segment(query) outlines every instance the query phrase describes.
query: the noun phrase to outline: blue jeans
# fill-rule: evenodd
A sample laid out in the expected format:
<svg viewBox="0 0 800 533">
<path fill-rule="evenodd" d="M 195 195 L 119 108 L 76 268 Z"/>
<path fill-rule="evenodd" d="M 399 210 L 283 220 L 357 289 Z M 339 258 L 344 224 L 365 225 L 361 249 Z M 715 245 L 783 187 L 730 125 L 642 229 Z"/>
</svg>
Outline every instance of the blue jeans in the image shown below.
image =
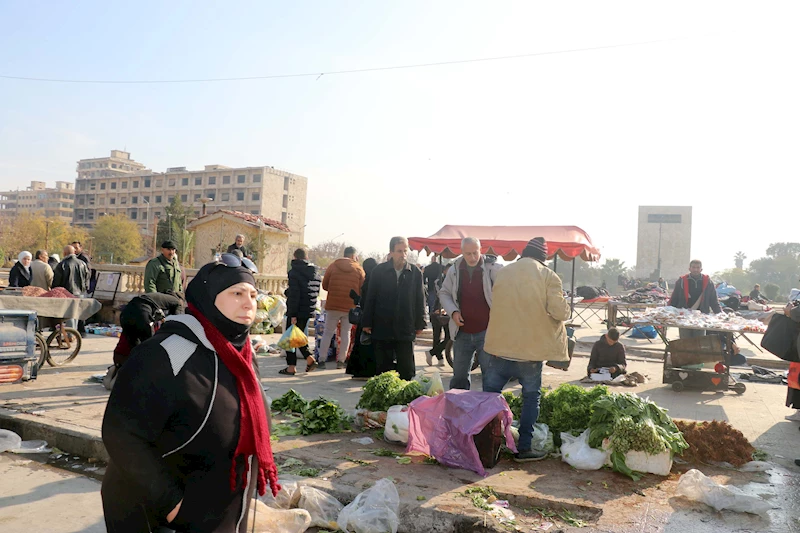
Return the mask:
<svg viewBox="0 0 800 533">
<path fill-rule="evenodd" d="M 456 336 L 453 345 L 453 376 L 451 379 L 449 389 L 459 389 L 470 390 L 471 386 L 471 381 L 470 372 L 472 367 L 474 354 L 477 354 L 478 360 L 482 361 L 482 354 L 485 354 L 484 349 L 485 331 L 471 334 L 459 331 Z"/>
<path fill-rule="evenodd" d="M 538 418 L 542 371 L 542 362 L 524 361 L 513 361 L 493 356 L 484 352 L 483 358 L 481 362 L 483 385 L 483 392 L 501 393 L 510 378 L 514 377 L 518 378 L 522 388 L 523 403 L 519 431 L 519 441 L 518 448 L 519 452 L 530 450 L 533 432 L 533 427 Z"/>
</svg>

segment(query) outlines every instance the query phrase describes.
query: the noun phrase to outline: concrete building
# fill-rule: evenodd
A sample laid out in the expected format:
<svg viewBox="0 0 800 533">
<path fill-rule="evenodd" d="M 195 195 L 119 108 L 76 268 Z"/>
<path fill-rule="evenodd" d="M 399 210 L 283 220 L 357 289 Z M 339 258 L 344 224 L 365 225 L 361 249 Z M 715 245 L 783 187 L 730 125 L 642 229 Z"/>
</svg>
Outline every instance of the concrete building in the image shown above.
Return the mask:
<svg viewBox="0 0 800 533">
<path fill-rule="evenodd" d="M 47 219 L 52 220 L 58 219 L 70 224 L 73 219 L 73 206 L 75 194 L 74 183 L 57 180 L 55 188 L 47 188 L 45 182 L 39 181 L 32 181 L 30 186 L 23 190 L 0 192 L 0 216 L 11 218 L 22 212 L 44 215 Z"/>
<path fill-rule="evenodd" d="M 253 259 L 261 274 L 277 276 L 286 276 L 289 253 L 290 231 L 286 225 L 263 216 L 225 210 L 215 212 L 198 218 L 188 224 L 187 229 L 194 231 L 194 266 L 199 267 L 212 261 L 216 251 L 225 252 L 230 244 L 234 243 L 236 234 L 245 235 L 245 245 L 253 254 Z"/>
<path fill-rule="evenodd" d="M 113 150 L 110 157 L 78 161 L 73 224 L 80 227 L 92 227 L 101 216 L 122 213 L 139 224 L 146 240 L 152 237 L 158 222 L 166 216 L 166 208 L 177 196 L 184 205 L 192 207 L 197 218 L 203 214 L 203 203 L 209 212 L 224 210 L 245 212 L 275 220 L 291 228 L 290 242 L 304 243 L 307 188 L 307 178 L 272 167 L 230 167 L 222 165 L 206 165 L 203 170 L 189 170 L 185 167 L 168 168 L 165 172 L 155 172 L 132 160 L 129 153 Z"/>
<path fill-rule="evenodd" d="M 691 250 L 692 206 L 639 206 L 636 277 L 642 279 L 657 280 L 659 275 L 669 282 L 670 286 L 680 276 L 688 272 Z"/>
</svg>

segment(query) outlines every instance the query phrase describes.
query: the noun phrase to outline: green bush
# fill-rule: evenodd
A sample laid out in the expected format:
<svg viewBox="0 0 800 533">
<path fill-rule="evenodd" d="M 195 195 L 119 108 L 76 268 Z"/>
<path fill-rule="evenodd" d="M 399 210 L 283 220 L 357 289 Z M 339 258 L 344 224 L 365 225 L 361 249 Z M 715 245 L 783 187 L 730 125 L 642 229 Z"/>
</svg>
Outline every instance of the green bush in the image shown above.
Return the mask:
<svg viewBox="0 0 800 533">
<path fill-rule="evenodd" d="M 779 285 L 772 283 L 768 283 L 764 285 L 764 293 L 766 297 L 770 300 L 777 300 L 780 289 Z"/>
</svg>

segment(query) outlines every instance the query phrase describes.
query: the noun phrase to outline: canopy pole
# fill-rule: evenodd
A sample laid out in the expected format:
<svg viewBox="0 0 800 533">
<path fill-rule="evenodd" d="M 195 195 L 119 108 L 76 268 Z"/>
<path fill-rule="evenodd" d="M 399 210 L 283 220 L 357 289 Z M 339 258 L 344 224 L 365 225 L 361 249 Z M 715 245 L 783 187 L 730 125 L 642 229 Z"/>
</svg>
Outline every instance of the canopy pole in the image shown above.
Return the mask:
<svg viewBox="0 0 800 533">
<path fill-rule="evenodd" d="M 574 302 L 575 286 L 574 288 L 575 282 L 575 276 L 576 262 L 577 258 L 573 258 L 572 263 L 571 289 L 571 306 L 570 319 L 572 319 L 574 311 Z"/>
<path fill-rule="evenodd" d="M 557 273 L 558 256 L 556 252 L 556 255 L 554 255 L 553 262 L 553 271 Z"/>
</svg>

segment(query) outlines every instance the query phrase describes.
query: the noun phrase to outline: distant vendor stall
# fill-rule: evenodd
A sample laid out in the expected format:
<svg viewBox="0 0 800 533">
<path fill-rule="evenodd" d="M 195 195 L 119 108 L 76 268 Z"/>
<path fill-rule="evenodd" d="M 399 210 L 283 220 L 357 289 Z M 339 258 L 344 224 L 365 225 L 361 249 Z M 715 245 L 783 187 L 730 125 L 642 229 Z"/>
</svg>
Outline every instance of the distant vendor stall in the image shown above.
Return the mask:
<svg viewBox="0 0 800 533">
<path fill-rule="evenodd" d="M 467 226 L 447 225 L 429 237 L 409 237 L 410 249 L 439 255 L 444 258 L 454 258 L 461 255 L 461 240 L 466 237 L 473 237 L 480 240 L 485 254 L 490 254 L 502 257 L 505 261 L 511 261 L 520 255 L 531 238 L 542 237 L 547 241 L 547 257 L 553 260 L 553 268 L 557 273 L 558 259 L 573 261 L 572 275 L 570 287 L 570 293 L 574 295 L 575 283 L 575 259 L 579 257 L 585 261 L 600 261 L 600 250 L 593 244 L 587 232 L 576 226 Z M 574 312 L 575 308 L 573 299 L 571 306 Z"/>
</svg>

